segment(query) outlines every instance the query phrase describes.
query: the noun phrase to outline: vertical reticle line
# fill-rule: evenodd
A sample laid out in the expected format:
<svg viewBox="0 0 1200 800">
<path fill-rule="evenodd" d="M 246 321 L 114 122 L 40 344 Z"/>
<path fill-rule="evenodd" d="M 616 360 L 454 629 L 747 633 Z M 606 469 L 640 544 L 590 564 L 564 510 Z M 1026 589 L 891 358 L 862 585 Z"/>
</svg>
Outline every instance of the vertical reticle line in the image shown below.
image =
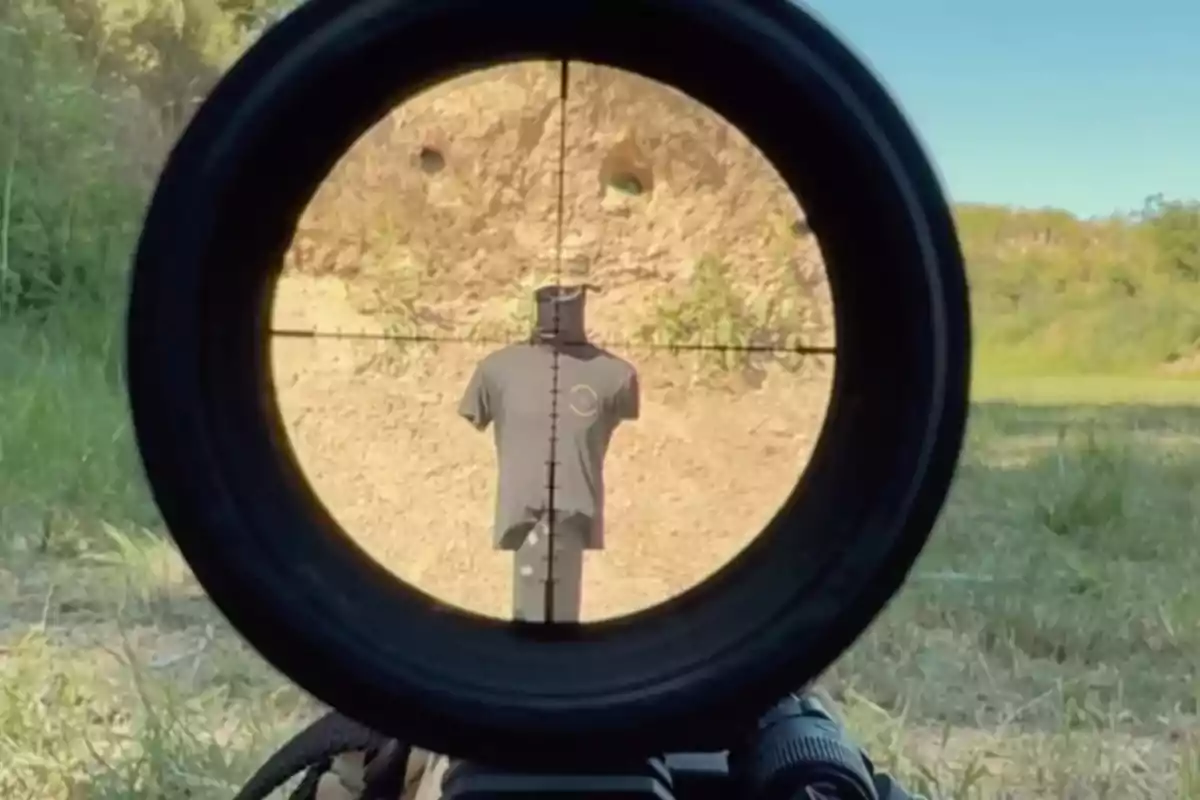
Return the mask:
<svg viewBox="0 0 1200 800">
<path fill-rule="evenodd" d="M 560 108 L 560 123 L 555 254 L 555 268 L 552 327 L 551 394 L 549 458 L 547 468 L 547 505 L 546 578 L 544 586 L 545 620 L 552 623 L 555 617 L 554 598 L 556 546 L 556 515 L 557 439 L 559 384 L 559 363 L 561 342 L 559 293 L 562 285 L 562 279 L 565 203 L 565 165 L 567 114 L 567 101 L 569 89 L 569 62 L 564 58 L 560 63 L 559 104 Z"/>
</svg>

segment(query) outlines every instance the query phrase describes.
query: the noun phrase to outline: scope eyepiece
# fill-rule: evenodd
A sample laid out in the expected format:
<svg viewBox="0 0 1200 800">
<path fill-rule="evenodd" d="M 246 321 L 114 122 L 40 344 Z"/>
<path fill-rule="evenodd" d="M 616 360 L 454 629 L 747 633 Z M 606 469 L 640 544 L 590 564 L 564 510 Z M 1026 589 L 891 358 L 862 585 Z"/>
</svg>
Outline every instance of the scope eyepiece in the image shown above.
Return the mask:
<svg viewBox="0 0 1200 800">
<path fill-rule="evenodd" d="M 762 800 L 786 800 L 811 797 L 805 791 L 811 787 L 824 786 L 839 800 L 878 800 L 870 765 L 860 749 L 849 737 L 840 722 L 811 694 L 789 695 L 761 718 L 753 735 L 738 749 L 730 753 L 730 771 L 744 787 L 744 796 Z"/>
</svg>

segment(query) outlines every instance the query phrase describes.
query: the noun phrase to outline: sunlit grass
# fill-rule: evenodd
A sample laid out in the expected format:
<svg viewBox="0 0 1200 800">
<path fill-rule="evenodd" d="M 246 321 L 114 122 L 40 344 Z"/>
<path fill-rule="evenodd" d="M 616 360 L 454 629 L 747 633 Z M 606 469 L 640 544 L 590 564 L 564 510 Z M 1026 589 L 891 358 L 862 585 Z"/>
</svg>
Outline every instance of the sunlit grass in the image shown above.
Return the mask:
<svg viewBox="0 0 1200 800">
<path fill-rule="evenodd" d="M 173 546 L 147 533 L 114 534 L 119 541 L 111 557 L 74 559 L 9 555 L 0 574 L 3 607 L 10 610 L 0 630 L 0 764 L 0 790 L 6 798 L 99 798 L 230 797 L 271 745 L 314 714 L 313 704 L 247 649 L 217 616 L 189 578 Z"/>
<path fill-rule="evenodd" d="M 989 371 L 985 369 L 976 371 L 973 382 L 973 395 L 980 400 L 1011 400 L 1026 405 L 1043 405 L 1061 403 L 1076 405 L 1134 405 L 1151 406 L 1200 404 L 1200 378 L 1189 376 L 1080 374 L 1076 375 L 1028 375 Z"/>
</svg>

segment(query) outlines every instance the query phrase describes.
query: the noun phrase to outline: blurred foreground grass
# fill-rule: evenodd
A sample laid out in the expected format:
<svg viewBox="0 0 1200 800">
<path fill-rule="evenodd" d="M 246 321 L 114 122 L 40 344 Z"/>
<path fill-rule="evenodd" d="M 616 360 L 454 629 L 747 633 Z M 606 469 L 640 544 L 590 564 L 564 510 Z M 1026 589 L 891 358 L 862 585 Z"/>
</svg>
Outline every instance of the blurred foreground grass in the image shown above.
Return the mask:
<svg viewBox="0 0 1200 800">
<path fill-rule="evenodd" d="M 827 680 L 871 754 L 911 785 L 939 797 L 1200 797 L 1200 585 L 1200 492 L 1200 384 L 1109 379 L 989 382 L 979 381 L 970 443 L 951 502 L 909 585 L 868 633 L 830 672 Z M 15 329 L 0 335 L 0 727 L 0 794 L 7 798 L 228 798 L 268 752 L 320 709 L 249 650 L 214 611 L 167 540 L 155 534 L 156 519 L 135 467 L 120 384 L 92 354 L 79 356 Z"/>
</svg>

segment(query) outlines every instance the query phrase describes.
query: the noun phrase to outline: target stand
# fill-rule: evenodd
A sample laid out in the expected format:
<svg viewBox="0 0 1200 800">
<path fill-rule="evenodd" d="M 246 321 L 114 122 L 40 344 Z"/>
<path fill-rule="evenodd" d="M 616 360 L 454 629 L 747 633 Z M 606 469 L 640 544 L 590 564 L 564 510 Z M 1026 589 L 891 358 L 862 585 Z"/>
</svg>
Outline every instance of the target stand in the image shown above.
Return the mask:
<svg viewBox="0 0 1200 800">
<path fill-rule="evenodd" d="M 549 513 L 542 511 L 513 552 L 513 619 L 522 622 L 579 622 L 581 610 L 583 553 L 591 520 L 580 515 L 567 516 L 561 521 L 556 519 L 552 530 Z"/>
</svg>

